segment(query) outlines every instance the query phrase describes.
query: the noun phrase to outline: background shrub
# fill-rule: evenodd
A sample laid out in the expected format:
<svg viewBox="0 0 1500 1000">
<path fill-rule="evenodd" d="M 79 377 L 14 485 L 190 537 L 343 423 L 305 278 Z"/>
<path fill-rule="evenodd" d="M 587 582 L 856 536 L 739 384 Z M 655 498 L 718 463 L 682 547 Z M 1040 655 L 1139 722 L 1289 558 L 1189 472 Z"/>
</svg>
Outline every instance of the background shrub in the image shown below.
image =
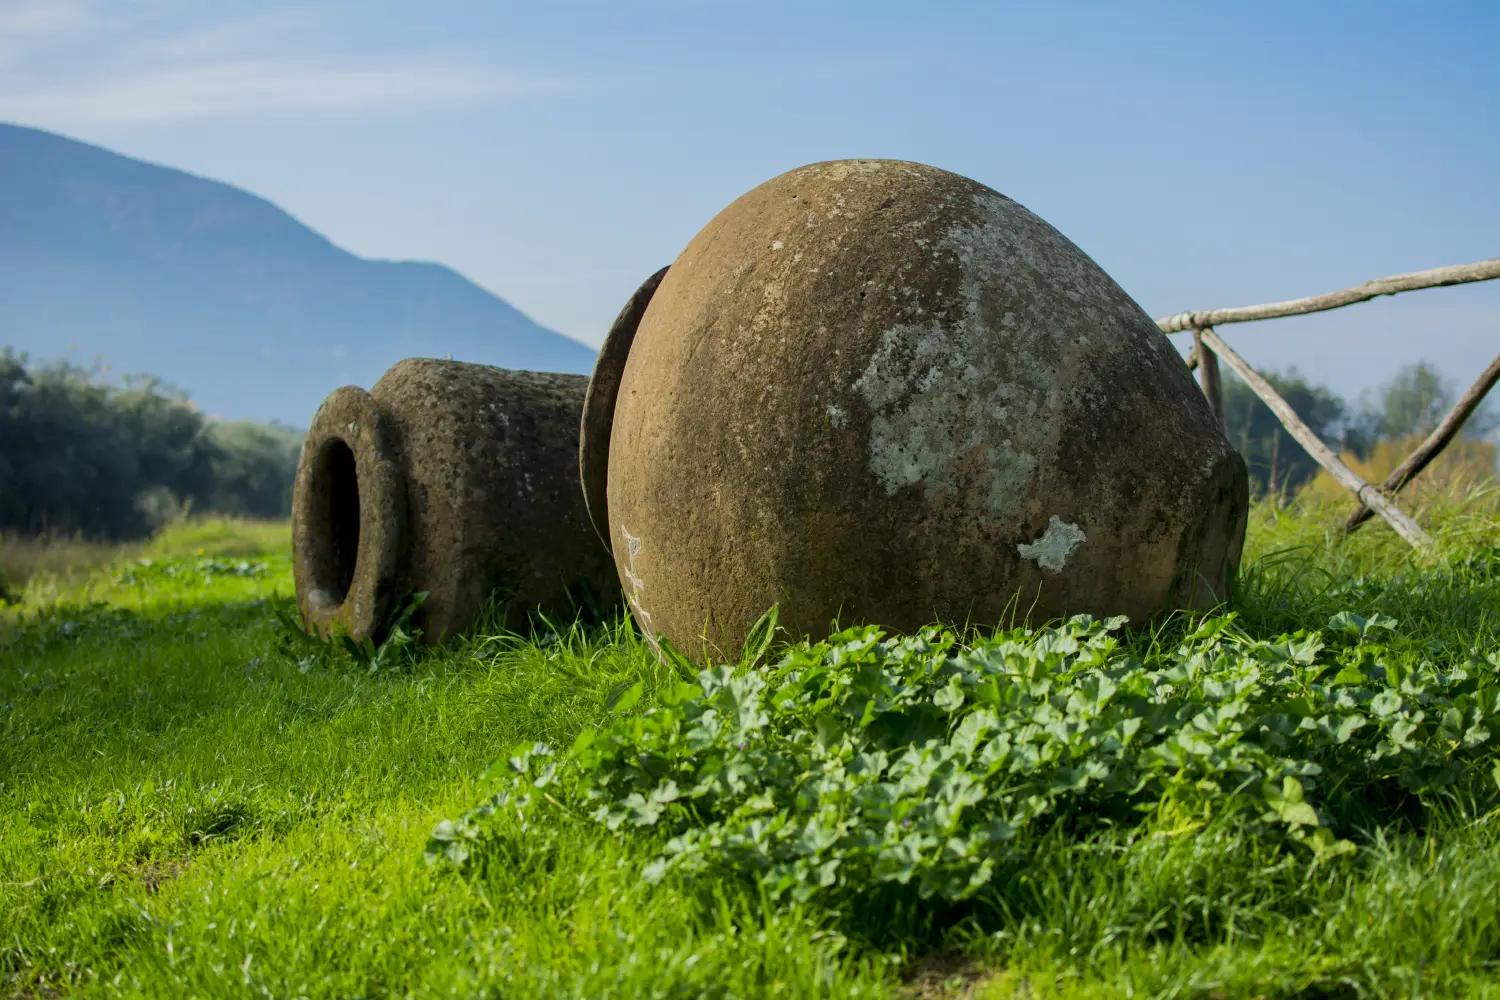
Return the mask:
<svg viewBox="0 0 1500 1000">
<path fill-rule="evenodd" d="M 129 377 L 118 383 L 104 382 L 98 372 L 65 362 L 38 366 L 7 349 L 0 357 L 0 532 L 23 537 L 78 537 L 97 540 L 139 539 L 187 510 L 262 518 L 286 517 L 303 432 L 285 426 L 215 421 L 206 416 L 181 392 L 152 377 Z"/>
</svg>

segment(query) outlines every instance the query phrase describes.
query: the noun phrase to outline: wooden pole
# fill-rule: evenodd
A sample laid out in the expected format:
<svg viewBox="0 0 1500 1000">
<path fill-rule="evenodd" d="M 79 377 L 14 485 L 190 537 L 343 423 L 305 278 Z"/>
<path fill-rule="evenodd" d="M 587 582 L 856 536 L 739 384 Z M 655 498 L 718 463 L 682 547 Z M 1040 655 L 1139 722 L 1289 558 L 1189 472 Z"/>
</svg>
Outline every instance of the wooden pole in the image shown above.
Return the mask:
<svg viewBox="0 0 1500 1000">
<path fill-rule="evenodd" d="M 1224 361 L 1274 413 L 1286 429 L 1320 465 L 1364 504 L 1379 514 L 1410 544 L 1421 553 L 1430 554 L 1436 550 L 1431 539 L 1413 519 L 1389 500 L 1373 485 L 1366 482 L 1341 461 L 1298 416 L 1289 404 L 1241 357 L 1210 329 L 1201 329 L 1198 334 L 1204 344 Z"/>
<path fill-rule="evenodd" d="M 1202 333 L 1211 331 L 1194 330 L 1195 357 L 1199 359 L 1198 369 L 1202 389 L 1208 401 L 1215 420 L 1221 431 L 1227 436 L 1227 426 L 1222 381 L 1217 355 L 1203 343 Z"/>
<path fill-rule="evenodd" d="M 1464 394 L 1427 439 L 1392 472 L 1381 486 L 1381 491 L 1387 495 L 1394 495 L 1424 470 L 1450 443 L 1500 378 L 1500 356 L 1497 356 Z M 1352 532 L 1371 517 L 1372 512 L 1368 506 L 1362 504 L 1347 520 L 1344 527 L 1345 532 Z"/>
<path fill-rule="evenodd" d="M 1228 324 L 1320 312 L 1402 292 L 1500 278 L 1500 257 L 1470 264 L 1449 266 L 1377 279 L 1340 291 L 1324 295 L 1261 305 L 1182 313 L 1157 320 L 1157 325 L 1166 333 L 1203 329 Z"/>
</svg>

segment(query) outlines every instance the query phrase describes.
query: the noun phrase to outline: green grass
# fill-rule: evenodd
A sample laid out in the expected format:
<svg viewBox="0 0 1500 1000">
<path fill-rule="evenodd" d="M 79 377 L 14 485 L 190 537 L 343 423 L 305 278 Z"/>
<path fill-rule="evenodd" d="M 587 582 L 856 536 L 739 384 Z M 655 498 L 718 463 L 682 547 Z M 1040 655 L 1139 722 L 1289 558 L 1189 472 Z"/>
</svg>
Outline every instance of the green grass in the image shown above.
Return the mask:
<svg viewBox="0 0 1500 1000">
<path fill-rule="evenodd" d="M 957 907 L 874 892 L 852 907 L 771 902 L 748 879 L 671 875 L 654 886 L 642 877 L 664 838 L 545 815 L 525 837 L 502 839 L 468 869 L 425 863 L 422 849 L 437 822 L 463 813 L 495 789 L 484 769 L 519 742 L 563 745 L 610 716 L 610 699 L 642 680 L 646 704 L 678 674 L 653 660 L 625 627 L 537 640 L 481 638 L 377 672 L 289 635 L 273 613 L 291 608 L 286 528 L 210 522 L 180 527 L 84 578 L 27 587 L 25 602 L 0 613 L 0 996 L 539 997 L 945 996 L 943 981 L 983 996 L 1500 996 L 1500 818 L 1457 800 L 1414 823 L 1402 818 L 1361 830 L 1359 853 L 1324 865 L 1232 819 L 1164 812 L 1136 827 L 1076 835 L 1061 826 L 1035 837 L 1028 864 L 1008 874 L 999 890 Z M 1393 615 L 1416 652 L 1440 665 L 1500 651 L 1500 566 L 1464 556 L 1500 542 L 1500 506 L 1492 489 L 1421 511 L 1446 553 L 1440 564 L 1416 564 L 1385 527 L 1369 526 L 1343 546 L 1328 533 L 1342 509 L 1256 508 L 1238 613 L 1244 630 L 1260 638 L 1323 625 L 1336 610 Z"/>
</svg>

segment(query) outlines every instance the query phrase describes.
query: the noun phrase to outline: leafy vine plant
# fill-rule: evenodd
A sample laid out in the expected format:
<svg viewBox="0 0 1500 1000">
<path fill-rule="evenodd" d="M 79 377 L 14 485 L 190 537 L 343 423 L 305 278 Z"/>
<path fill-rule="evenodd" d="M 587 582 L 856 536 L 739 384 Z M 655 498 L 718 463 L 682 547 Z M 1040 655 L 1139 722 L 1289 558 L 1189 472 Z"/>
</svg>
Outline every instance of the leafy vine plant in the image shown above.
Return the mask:
<svg viewBox="0 0 1500 1000">
<path fill-rule="evenodd" d="M 428 861 L 472 866 L 492 841 L 525 834 L 543 809 L 620 832 L 655 831 L 663 846 L 644 875 L 741 874 L 759 881 L 773 898 L 834 900 L 880 882 L 901 886 L 925 899 L 961 900 L 982 892 L 1001 866 L 1023 857 L 1037 837 L 1060 826 L 1072 834 L 1178 816 L 1190 827 L 1224 816 L 1321 862 L 1357 851 L 1355 829 L 1378 809 L 1430 807 L 1445 796 L 1490 806 L 1500 791 L 1500 760 L 1489 719 L 1500 707 L 1500 664 L 1493 653 L 1447 671 L 1431 665 L 1391 618 L 1343 612 L 1321 629 L 1257 641 L 1236 628 L 1234 614 L 1205 619 L 1172 646 L 1141 652 L 1122 638 L 1123 619 L 1074 618 L 1053 628 L 1012 630 L 970 643 L 939 627 L 896 638 L 875 627 L 851 628 L 820 642 L 785 646 L 778 661 L 757 669 L 716 665 L 661 690 L 644 710 L 641 684 L 622 692 L 607 723 L 582 733 L 566 754 L 542 743 L 523 747 L 490 770 L 500 789 L 465 816 L 438 824 L 427 845 Z"/>
</svg>

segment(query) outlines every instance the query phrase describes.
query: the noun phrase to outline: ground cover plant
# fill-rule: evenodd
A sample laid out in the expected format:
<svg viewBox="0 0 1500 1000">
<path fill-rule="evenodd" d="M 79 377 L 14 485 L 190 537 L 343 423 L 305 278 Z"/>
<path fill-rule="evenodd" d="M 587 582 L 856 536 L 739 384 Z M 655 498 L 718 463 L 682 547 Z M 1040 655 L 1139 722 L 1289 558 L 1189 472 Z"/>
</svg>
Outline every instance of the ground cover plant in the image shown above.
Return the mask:
<svg viewBox="0 0 1500 1000">
<path fill-rule="evenodd" d="M 1500 646 L 1500 504 L 1493 485 L 1424 500 L 1419 515 L 1444 547 L 1440 561 L 1418 564 L 1384 527 L 1370 526 L 1342 545 L 1331 535 L 1347 507 L 1327 498 L 1256 506 L 1240 593 L 1227 614 L 1170 621 L 1136 632 L 1089 620 L 1034 630 L 886 636 L 858 629 L 819 645 L 778 645 L 769 626 L 739 664 L 702 666 L 653 658 L 626 624 L 477 637 L 433 654 L 403 643 L 373 655 L 311 644 L 286 626 L 291 590 L 286 529 L 220 521 L 180 526 L 80 578 L 29 580 L 22 600 L 0 607 L 0 996 L 1038 996 L 1470 996 L 1500 992 L 1500 832 L 1496 831 L 1497 659 Z"/>
</svg>

